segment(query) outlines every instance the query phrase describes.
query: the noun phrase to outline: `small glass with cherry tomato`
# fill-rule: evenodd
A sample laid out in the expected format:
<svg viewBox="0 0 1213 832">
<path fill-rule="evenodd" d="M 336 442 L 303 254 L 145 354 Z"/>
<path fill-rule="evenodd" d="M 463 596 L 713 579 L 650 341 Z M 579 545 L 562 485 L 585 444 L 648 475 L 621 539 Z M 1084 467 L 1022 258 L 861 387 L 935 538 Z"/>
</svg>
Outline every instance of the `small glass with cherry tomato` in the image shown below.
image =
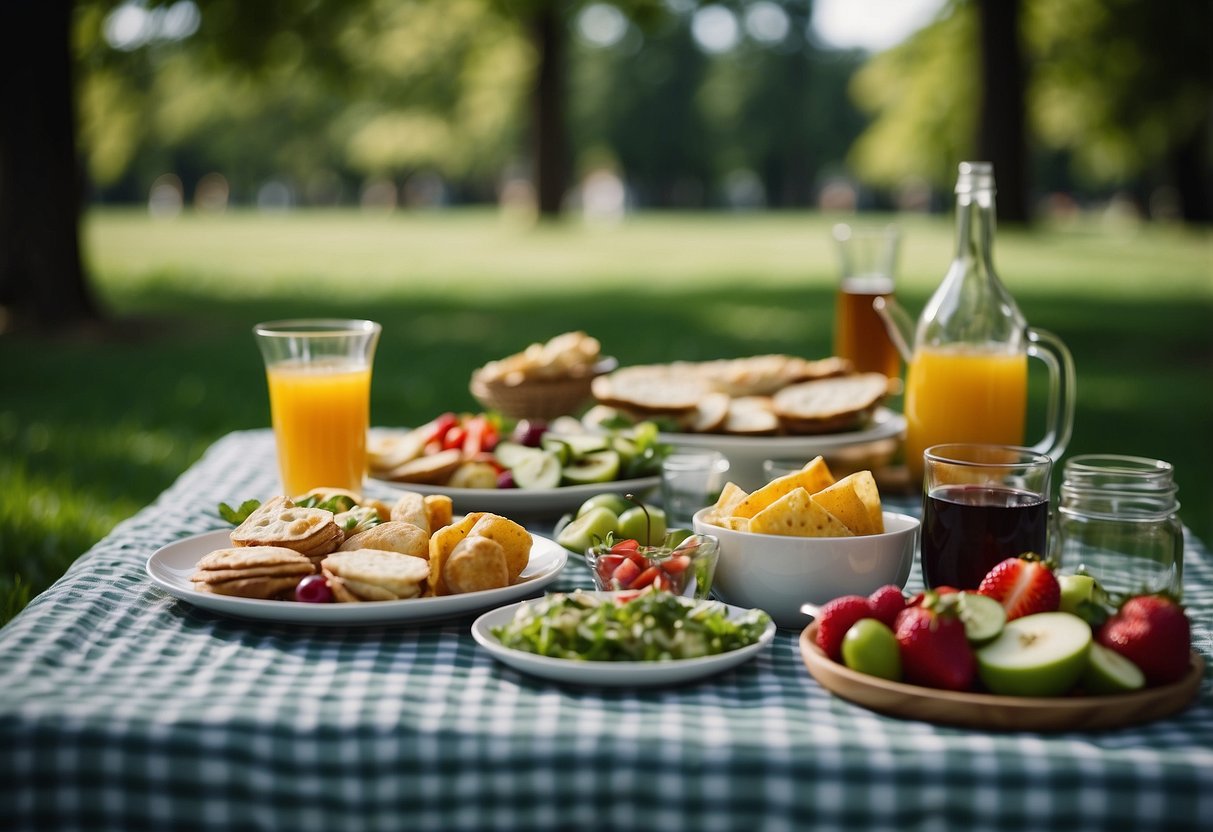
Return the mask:
<svg viewBox="0 0 1213 832">
<path fill-rule="evenodd" d="M 712 535 L 686 534 L 685 530 L 672 530 L 660 545 L 641 545 L 634 539 L 615 540 L 611 534 L 601 544 L 590 547 L 586 553 L 586 560 L 598 589 L 604 591 L 641 590 L 650 586 L 679 595 L 701 599 L 707 598 L 710 592 L 719 554 L 719 540 Z"/>
</svg>

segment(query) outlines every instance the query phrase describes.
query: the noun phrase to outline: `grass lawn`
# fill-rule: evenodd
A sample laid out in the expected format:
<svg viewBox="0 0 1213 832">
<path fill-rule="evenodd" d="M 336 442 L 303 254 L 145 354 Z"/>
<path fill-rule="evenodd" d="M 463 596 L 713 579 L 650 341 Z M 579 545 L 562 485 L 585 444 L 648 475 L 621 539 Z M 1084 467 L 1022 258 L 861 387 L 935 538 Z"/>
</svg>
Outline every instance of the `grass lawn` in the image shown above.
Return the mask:
<svg viewBox="0 0 1213 832">
<path fill-rule="evenodd" d="M 466 384 L 474 367 L 565 330 L 585 329 L 624 364 L 786 351 L 816 358 L 830 353 L 835 255 L 828 231 L 834 219 L 816 214 L 644 214 L 615 227 L 528 228 L 481 211 L 365 216 L 352 212 L 189 216 L 157 223 L 141 211 L 97 210 L 84 223 L 85 253 L 96 291 L 117 324 L 104 336 L 46 339 L 0 334 L 0 621 L 6 620 L 116 523 L 150 502 L 224 432 L 269 424 L 264 377 L 249 328 L 259 320 L 297 316 L 366 316 L 384 323 L 373 385 L 372 420 L 379 425 L 414 424 L 446 409 L 474 409 Z M 1058 333 L 1073 350 L 1079 377 L 1077 422 L 1069 453 L 1116 452 L 1163 458 L 1176 464 L 1184 520 L 1207 542 L 1213 537 L 1213 383 L 1213 234 L 1170 228 L 1089 225 L 1025 232 L 1001 230 L 995 251 L 998 270 L 1032 324 Z M 952 247 L 950 218 L 896 218 L 905 231 L 898 296 L 916 313 L 946 270 Z M 1034 371 L 1034 395 L 1039 398 L 1043 370 Z"/>
</svg>

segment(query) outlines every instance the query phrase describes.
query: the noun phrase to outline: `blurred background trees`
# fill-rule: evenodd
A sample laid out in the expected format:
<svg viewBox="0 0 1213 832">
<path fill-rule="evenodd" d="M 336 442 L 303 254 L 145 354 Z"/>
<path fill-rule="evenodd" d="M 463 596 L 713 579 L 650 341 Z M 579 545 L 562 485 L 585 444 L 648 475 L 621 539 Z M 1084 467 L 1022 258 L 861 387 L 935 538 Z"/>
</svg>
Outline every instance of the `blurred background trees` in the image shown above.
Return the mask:
<svg viewBox="0 0 1213 832">
<path fill-rule="evenodd" d="M 934 20 L 900 44 L 874 53 L 828 43 L 814 25 L 812 0 L 175 0 L 13 0 L 0 14 L 15 47 L 6 54 L 4 126 L 0 128 L 0 304 L 18 310 L 59 298 L 53 319 L 92 315 L 86 281 L 71 278 L 78 191 L 86 202 L 147 204 L 151 210 L 357 205 L 373 209 L 488 203 L 551 217 L 572 206 L 606 219 L 636 208 L 946 208 L 957 161 L 981 155 L 996 162 L 1002 218 L 1025 221 L 1041 211 L 1126 194 L 1149 216 L 1210 221 L 1213 73 L 1207 39 L 1213 20 L 1207 0 L 933 0 Z M 30 259 L 32 216 L 41 248 L 64 253 L 54 264 Z M 64 122 L 74 105 L 76 131 Z"/>
</svg>

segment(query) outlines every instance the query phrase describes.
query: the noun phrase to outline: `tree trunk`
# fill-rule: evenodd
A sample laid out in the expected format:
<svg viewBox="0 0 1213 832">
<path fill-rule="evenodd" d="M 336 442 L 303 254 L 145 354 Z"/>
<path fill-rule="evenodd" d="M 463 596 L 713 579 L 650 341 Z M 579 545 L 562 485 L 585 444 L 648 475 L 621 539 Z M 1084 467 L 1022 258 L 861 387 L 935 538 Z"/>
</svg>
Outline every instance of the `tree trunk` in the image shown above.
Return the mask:
<svg viewBox="0 0 1213 832">
<path fill-rule="evenodd" d="M 1027 154 L 1025 132 L 1025 79 L 1019 32 L 1020 0 L 978 0 L 982 86 L 978 132 L 978 148 L 980 157 L 993 163 L 997 186 L 997 210 L 999 219 L 1013 223 L 1029 222 Z"/>
<path fill-rule="evenodd" d="M 1213 222 L 1213 199 L 1210 192 L 1213 187 L 1213 172 L 1210 167 L 1207 150 L 1210 120 L 1206 118 L 1199 128 L 1172 150 L 1170 164 L 1175 184 L 1179 193 L 1183 221 L 1206 225 Z"/>
<path fill-rule="evenodd" d="M 567 138 L 564 111 L 564 73 L 566 34 L 559 3 L 540 3 L 531 22 L 532 37 L 539 59 L 537 75 L 532 95 L 532 145 L 535 185 L 540 217 L 553 218 L 560 215 L 567 183 L 566 150 Z"/>
<path fill-rule="evenodd" d="M 6 306 L 17 323 L 60 328 L 97 319 L 99 313 L 81 266 L 79 244 L 81 197 L 80 168 L 76 153 L 70 38 L 71 0 L 8 0 L 0 3 L 0 31 L 7 34 L 5 49 L 0 50 L 0 101 L 5 111 L 0 119 L 0 305 Z"/>
</svg>

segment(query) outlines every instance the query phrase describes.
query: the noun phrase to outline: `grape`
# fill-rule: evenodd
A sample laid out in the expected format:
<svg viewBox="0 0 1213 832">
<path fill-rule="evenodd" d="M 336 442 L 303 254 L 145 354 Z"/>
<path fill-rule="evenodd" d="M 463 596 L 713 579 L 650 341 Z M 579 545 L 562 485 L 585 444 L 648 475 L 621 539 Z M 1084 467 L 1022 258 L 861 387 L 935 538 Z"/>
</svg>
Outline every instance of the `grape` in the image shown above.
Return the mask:
<svg viewBox="0 0 1213 832">
<path fill-rule="evenodd" d="M 297 585 L 295 595 L 297 601 L 307 603 L 331 603 L 334 599 L 332 592 L 325 579 L 322 575 L 308 575 Z"/>
<path fill-rule="evenodd" d="M 502 489 L 509 489 L 517 487 L 512 471 L 506 469 L 499 474 L 497 478 L 497 488 Z"/>
<path fill-rule="evenodd" d="M 523 420 L 518 422 L 513 432 L 513 440 L 519 444 L 529 447 L 540 447 L 542 439 L 547 430 L 547 424 L 541 420 Z"/>
</svg>

